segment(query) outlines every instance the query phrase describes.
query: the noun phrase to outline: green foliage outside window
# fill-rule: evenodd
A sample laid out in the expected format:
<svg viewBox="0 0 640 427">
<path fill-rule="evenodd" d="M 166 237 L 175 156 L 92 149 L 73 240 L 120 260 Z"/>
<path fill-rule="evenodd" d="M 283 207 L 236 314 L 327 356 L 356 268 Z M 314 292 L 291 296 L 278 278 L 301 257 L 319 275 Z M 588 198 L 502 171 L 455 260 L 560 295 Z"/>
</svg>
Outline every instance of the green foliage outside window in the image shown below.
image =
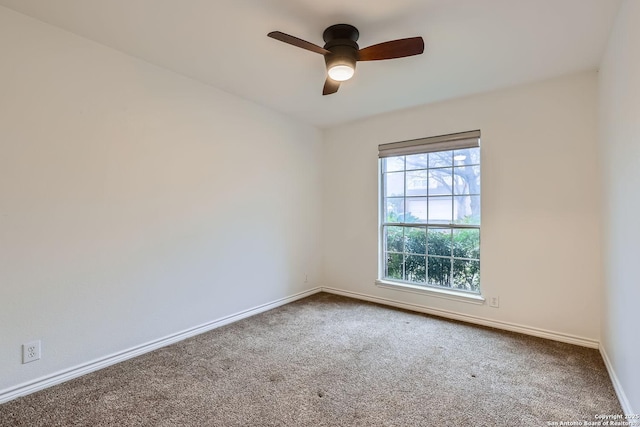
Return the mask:
<svg viewBox="0 0 640 427">
<path fill-rule="evenodd" d="M 479 229 L 460 229 L 416 227 L 388 226 L 386 230 L 387 250 L 397 253 L 387 253 L 387 266 L 386 277 L 421 284 L 421 283 L 430 285 L 476 292 L 479 290 Z"/>
</svg>

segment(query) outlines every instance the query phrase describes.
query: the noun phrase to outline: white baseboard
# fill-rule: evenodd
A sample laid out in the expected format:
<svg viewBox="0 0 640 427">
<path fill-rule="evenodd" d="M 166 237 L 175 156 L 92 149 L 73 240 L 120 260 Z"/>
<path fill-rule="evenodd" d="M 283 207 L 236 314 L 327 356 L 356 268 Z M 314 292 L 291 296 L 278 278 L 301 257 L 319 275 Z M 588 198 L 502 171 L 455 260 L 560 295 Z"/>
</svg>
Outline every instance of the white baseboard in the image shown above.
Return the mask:
<svg viewBox="0 0 640 427">
<path fill-rule="evenodd" d="M 639 414 L 633 410 L 630 403 L 626 395 L 618 378 L 604 347 L 602 344 L 599 348 L 601 355 L 603 359 L 613 385 L 615 391 L 624 413 L 625 415 Z"/>
<path fill-rule="evenodd" d="M 598 341 L 586 338 L 500 321 L 409 303 L 400 302 L 395 300 L 327 287 L 318 287 L 305 291 L 230 315 L 117 353 L 68 369 L 61 371 L 0 391 L 0 404 L 98 370 L 208 331 L 272 309 L 309 296 L 322 291 L 334 294 L 443 317 L 520 333 L 591 348 L 599 348 L 609 372 L 617 394 L 625 413 L 633 413 L 604 349 L 600 347 Z"/>
<path fill-rule="evenodd" d="M 58 372 L 0 391 L 0 404 L 4 403 L 17 398 L 81 376 L 166 346 L 217 328 L 237 321 L 272 309 L 309 296 L 322 290 L 318 287 L 270 302 L 197 326 L 123 351 L 68 369 Z"/>
<path fill-rule="evenodd" d="M 416 304 L 401 302 L 396 300 L 385 298 L 327 287 L 321 287 L 322 291 L 353 298 L 424 313 L 447 318 L 466 322 L 520 333 L 553 340 L 595 349 L 599 349 L 599 343 L 597 340 L 531 327 L 508 322 L 494 320 L 481 317 L 458 313 L 452 311 L 432 308 L 425 306 Z"/>
</svg>

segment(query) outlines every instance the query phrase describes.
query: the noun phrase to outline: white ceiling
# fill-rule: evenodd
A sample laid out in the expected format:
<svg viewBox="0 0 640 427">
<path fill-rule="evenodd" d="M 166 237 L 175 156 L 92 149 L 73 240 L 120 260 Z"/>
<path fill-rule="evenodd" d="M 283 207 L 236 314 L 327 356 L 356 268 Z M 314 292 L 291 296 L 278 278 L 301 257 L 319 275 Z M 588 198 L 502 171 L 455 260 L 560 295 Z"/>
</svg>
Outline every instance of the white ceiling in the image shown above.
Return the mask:
<svg viewBox="0 0 640 427">
<path fill-rule="evenodd" d="M 239 0 L 0 0 L 0 4 L 106 45 L 320 127 L 328 127 L 371 115 L 598 67 L 620 0 Z M 356 77 L 342 85 L 338 94 L 321 96 L 325 75 L 323 56 L 267 38 L 268 31 L 279 30 L 322 46 L 322 30 L 335 23 L 350 23 L 360 30 L 360 48 L 396 38 L 422 36 L 425 40 L 425 54 L 403 59 L 358 63 Z"/>
</svg>

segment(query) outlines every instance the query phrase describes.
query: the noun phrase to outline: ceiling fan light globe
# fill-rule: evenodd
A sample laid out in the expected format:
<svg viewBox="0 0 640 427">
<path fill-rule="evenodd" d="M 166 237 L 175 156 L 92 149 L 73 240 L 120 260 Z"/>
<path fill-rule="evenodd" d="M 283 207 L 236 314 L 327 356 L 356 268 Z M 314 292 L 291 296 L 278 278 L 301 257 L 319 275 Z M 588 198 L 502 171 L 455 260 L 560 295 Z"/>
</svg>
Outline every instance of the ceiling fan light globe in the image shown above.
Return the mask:
<svg viewBox="0 0 640 427">
<path fill-rule="evenodd" d="M 353 77 L 355 70 L 351 67 L 347 65 L 342 64 L 336 65 L 328 69 L 328 74 L 331 79 L 337 81 L 344 81 L 348 80 Z"/>
</svg>

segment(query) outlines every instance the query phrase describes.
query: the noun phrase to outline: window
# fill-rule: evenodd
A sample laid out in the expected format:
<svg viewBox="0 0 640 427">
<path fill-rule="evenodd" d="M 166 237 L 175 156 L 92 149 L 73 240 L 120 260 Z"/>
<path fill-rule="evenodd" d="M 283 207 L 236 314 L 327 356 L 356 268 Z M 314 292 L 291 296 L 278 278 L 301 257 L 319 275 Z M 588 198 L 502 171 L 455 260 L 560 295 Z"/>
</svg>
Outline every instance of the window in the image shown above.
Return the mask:
<svg viewBox="0 0 640 427">
<path fill-rule="evenodd" d="M 379 145 L 381 180 L 380 215 L 381 263 L 380 274 L 381 279 L 395 283 L 461 291 L 480 294 L 480 131 L 473 131 L 464 133 Z"/>
</svg>

